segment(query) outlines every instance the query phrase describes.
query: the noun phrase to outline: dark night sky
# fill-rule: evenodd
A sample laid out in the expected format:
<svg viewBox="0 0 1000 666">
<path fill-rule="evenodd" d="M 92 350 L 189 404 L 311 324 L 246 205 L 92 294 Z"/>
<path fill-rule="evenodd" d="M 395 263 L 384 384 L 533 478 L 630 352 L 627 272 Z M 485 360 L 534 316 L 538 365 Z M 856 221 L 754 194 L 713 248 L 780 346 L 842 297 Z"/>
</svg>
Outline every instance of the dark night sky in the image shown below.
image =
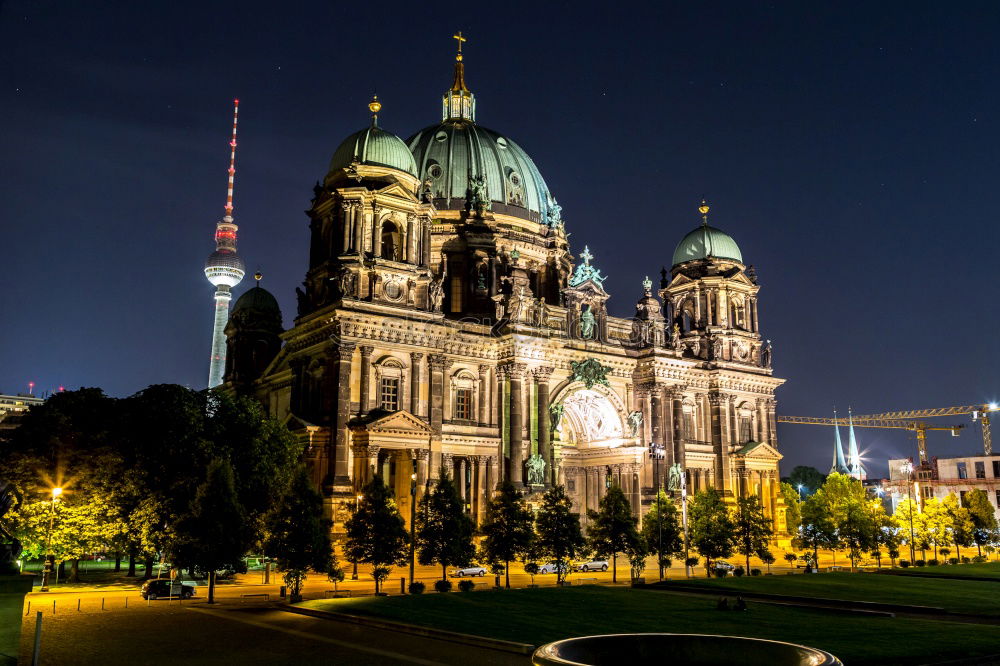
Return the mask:
<svg viewBox="0 0 1000 666">
<path fill-rule="evenodd" d="M 234 211 L 249 272 L 260 267 L 290 326 L 296 286 L 305 273 L 310 192 L 341 139 L 369 122 L 365 105 L 374 87 L 384 103 L 382 125 L 404 137 L 439 120 L 440 96 L 450 82 L 454 30 L 466 32 L 467 81 L 478 97 L 478 121 L 513 138 L 532 156 L 562 207 L 575 252 L 588 243 L 608 280 L 613 314 L 631 315 L 643 275 L 655 276 L 683 235 L 698 223 L 696 207 L 703 194 L 712 204 L 711 222 L 732 234 L 761 277 L 761 327 L 774 342 L 776 374 L 789 380 L 778 396 L 780 413 L 822 416 L 851 405 L 859 412 L 964 404 L 1000 398 L 994 283 L 1000 183 L 998 105 L 1000 9 L 992 2 L 808 3 L 668 2 L 639 6 L 634 3 L 454 3 L 184 3 L 63 3 L 6 1 L 0 8 L 0 165 L 0 269 L 0 390 L 96 387 L 124 396 L 155 382 L 177 382 L 201 389 L 206 383 L 213 303 L 202 269 L 224 201 L 232 97 L 242 99 Z M 782 425 L 783 470 L 802 463 L 828 469 L 832 430 Z M 867 429 L 859 435 L 877 473 L 886 457 L 914 453 L 910 434 Z M 955 439 L 932 433 L 931 454 L 972 453 L 979 447 L 978 427 Z"/>
</svg>

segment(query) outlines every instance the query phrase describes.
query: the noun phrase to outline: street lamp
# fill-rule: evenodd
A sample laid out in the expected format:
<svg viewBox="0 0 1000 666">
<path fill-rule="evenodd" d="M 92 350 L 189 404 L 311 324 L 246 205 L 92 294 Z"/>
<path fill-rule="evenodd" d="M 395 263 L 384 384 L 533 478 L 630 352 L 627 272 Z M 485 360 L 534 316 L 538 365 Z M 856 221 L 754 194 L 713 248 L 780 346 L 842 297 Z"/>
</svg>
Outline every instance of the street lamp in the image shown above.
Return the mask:
<svg viewBox="0 0 1000 666">
<path fill-rule="evenodd" d="M 689 557 L 689 536 L 688 531 L 687 500 L 686 470 L 682 470 L 680 476 L 682 507 L 682 524 L 684 536 L 684 546 L 685 568 L 686 576 L 691 579 L 692 571 L 688 563 Z"/>
<path fill-rule="evenodd" d="M 358 580 L 357 560 L 356 557 L 352 557 L 352 562 L 353 564 L 351 580 Z M 361 500 L 363 496 L 360 494 L 356 495 L 355 516 L 359 509 L 359 505 Z"/>
<path fill-rule="evenodd" d="M 50 549 L 51 541 L 51 533 L 53 528 L 54 520 L 55 503 L 64 490 L 60 487 L 54 487 L 51 491 L 50 514 L 50 520 L 46 534 L 45 563 L 43 569 L 43 577 L 40 591 L 45 592 L 49 591 L 48 584 L 50 576 L 52 572 L 53 556 Z"/>
<path fill-rule="evenodd" d="M 800 501 L 804 500 L 804 496 L 803 492 L 804 486 L 803 484 L 798 484 L 797 488 L 800 495 Z"/>
<path fill-rule="evenodd" d="M 660 487 L 660 482 L 659 463 L 665 456 L 665 446 L 652 443 L 649 446 L 650 455 L 654 463 L 655 491 L 655 505 L 657 509 L 658 542 L 657 555 L 657 559 L 659 579 L 663 581 L 662 546 L 662 508 L 659 501 Z"/>
<path fill-rule="evenodd" d="M 414 581 L 415 557 L 415 540 L 416 536 L 415 527 L 416 497 L 416 485 L 417 475 L 414 471 L 410 476 L 411 481 L 410 488 L 410 544 L 409 578 L 411 586 Z"/>
<path fill-rule="evenodd" d="M 911 502 L 908 513 L 909 517 L 910 538 L 909 545 L 911 558 L 910 559 L 911 564 L 915 564 L 914 534 L 913 519 L 913 512 L 916 505 L 911 492 L 912 488 L 911 483 L 912 480 L 913 466 L 911 462 L 907 461 L 901 465 L 901 471 L 907 475 L 907 493 Z"/>
</svg>

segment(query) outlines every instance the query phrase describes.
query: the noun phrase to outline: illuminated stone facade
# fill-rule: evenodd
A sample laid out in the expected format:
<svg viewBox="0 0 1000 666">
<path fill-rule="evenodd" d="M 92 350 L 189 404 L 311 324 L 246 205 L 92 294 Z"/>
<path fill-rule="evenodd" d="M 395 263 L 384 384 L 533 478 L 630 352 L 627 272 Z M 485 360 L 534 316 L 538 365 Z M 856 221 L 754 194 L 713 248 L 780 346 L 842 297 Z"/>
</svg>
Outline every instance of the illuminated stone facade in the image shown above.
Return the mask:
<svg viewBox="0 0 1000 666">
<path fill-rule="evenodd" d="M 511 139 L 475 124 L 475 98 L 465 85 L 463 63 L 458 60 L 452 88 L 444 95 L 442 122 L 419 132 L 406 142 L 377 126 L 378 101 L 372 101 L 373 125 L 349 137 L 339 149 L 310 206 L 311 252 L 294 327 L 282 334 L 284 345 L 263 372 L 243 373 L 234 387 L 254 394 L 308 443 L 308 458 L 339 532 L 359 489 L 376 472 L 390 484 L 405 518 L 409 516 L 411 474 L 416 476 L 416 498 L 443 472 L 455 478 L 474 518 L 482 521 L 487 498 L 504 477 L 526 490 L 532 503 L 551 484 L 565 484 L 577 510 L 593 509 L 611 484 L 619 484 L 640 516 L 675 463 L 685 470 L 690 492 L 715 486 L 731 501 L 739 495 L 758 494 L 779 530 L 785 529 L 779 492 L 774 390 L 784 381 L 771 376 L 770 348 L 758 332 L 758 286 L 731 238 L 704 223 L 682 240 L 672 269 L 664 272 L 657 292 L 646 279 L 632 319 L 609 316 L 603 277 L 588 249 L 573 258 L 559 207 L 531 160 Z M 662 446 L 662 459 L 650 455 L 653 444 Z"/>
</svg>

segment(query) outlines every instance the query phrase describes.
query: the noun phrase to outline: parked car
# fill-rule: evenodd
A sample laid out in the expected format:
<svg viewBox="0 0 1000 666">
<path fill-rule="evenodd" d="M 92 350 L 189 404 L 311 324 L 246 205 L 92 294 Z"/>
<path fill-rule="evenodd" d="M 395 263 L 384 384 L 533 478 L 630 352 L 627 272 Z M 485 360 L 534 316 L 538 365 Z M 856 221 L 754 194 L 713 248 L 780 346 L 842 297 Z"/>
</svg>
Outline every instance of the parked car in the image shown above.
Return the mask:
<svg viewBox="0 0 1000 666">
<path fill-rule="evenodd" d="M 194 587 L 177 581 L 173 581 L 165 579 L 153 579 L 145 582 L 141 588 L 140 593 L 143 599 L 155 600 L 159 598 L 175 598 L 190 599 L 194 594 Z"/>
<path fill-rule="evenodd" d="M 732 564 L 727 561 L 723 560 L 717 560 L 713 562 L 713 568 L 725 570 L 729 572 L 733 571 L 736 567 Z"/>
<path fill-rule="evenodd" d="M 566 573 L 567 569 L 566 563 L 549 562 L 541 566 L 538 571 L 539 574 L 555 574 L 559 568 L 560 573 Z"/>
<path fill-rule="evenodd" d="M 594 571 L 607 571 L 609 567 L 607 560 L 591 560 L 581 564 L 577 567 L 579 571 L 585 572 Z"/>
<path fill-rule="evenodd" d="M 460 568 L 451 574 L 453 577 L 476 576 L 486 576 L 486 569 L 480 566 L 468 566 L 470 567 Z"/>
</svg>

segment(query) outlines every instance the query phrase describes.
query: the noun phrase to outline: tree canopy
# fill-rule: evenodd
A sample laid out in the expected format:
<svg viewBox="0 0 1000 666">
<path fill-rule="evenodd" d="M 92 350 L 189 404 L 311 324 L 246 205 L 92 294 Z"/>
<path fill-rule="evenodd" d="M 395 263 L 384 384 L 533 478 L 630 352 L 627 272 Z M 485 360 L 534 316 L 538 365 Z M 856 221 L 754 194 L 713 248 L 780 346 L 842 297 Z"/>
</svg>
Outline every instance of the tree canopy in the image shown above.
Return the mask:
<svg viewBox="0 0 1000 666">
<path fill-rule="evenodd" d="M 482 556 L 485 562 L 492 565 L 503 562 L 506 587 L 510 587 L 509 569 L 511 561 L 529 555 L 535 536 L 533 527 L 534 519 L 521 494 L 508 480 L 503 480 L 497 493 L 487 505 L 484 521 L 480 529 L 484 537 L 481 544 Z"/>
<path fill-rule="evenodd" d="M 438 564 L 442 569 L 442 580 L 447 580 L 447 566 L 467 566 L 474 556 L 475 550 L 472 539 L 474 528 L 473 522 L 466 513 L 458 489 L 447 474 L 442 474 L 433 487 L 421 500 L 416 519 L 416 543 L 418 558 L 421 565 Z"/>
</svg>

